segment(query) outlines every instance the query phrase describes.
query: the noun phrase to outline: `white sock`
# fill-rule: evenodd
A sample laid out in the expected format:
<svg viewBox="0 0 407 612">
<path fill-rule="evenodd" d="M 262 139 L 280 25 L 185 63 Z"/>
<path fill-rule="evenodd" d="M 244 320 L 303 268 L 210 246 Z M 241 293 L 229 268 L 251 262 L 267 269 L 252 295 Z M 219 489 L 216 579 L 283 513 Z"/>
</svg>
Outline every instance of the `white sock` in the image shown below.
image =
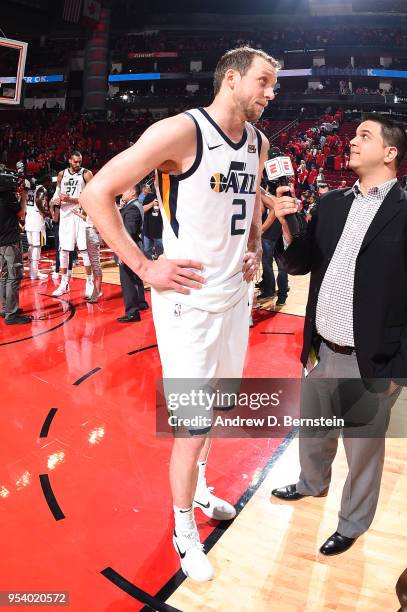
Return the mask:
<svg viewBox="0 0 407 612">
<path fill-rule="evenodd" d="M 199 461 L 197 465 L 198 467 L 198 475 L 197 486 L 196 490 L 200 492 L 204 492 L 207 488 L 206 477 L 206 466 L 207 462 L 205 461 Z"/>
<path fill-rule="evenodd" d="M 93 275 L 91 274 L 86 276 L 87 282 L 93 282 Z"/>
<path fill-rule="evenodd" d="M 64 274 L 62 275 L 61 276 L 61 285 L 68 284 L 69 280 L 69 276 L 68 274 Z"/>
<path fill-rule="evenodd" d="M 193 507 L 185 508 L 180 508 L 174 505 L 173 508 L 174 510 L 175 528 L 176 533 L 184 533 L 193 530 L 197 529 L 194 517 L 193 511 Z"/>
</svg>

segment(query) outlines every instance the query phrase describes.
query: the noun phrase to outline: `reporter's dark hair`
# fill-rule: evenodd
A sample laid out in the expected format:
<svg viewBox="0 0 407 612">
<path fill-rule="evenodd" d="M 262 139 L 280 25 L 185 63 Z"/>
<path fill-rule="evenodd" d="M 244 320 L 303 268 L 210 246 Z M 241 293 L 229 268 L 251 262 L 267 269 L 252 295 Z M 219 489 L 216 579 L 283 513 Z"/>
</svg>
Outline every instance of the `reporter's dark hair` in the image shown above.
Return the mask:
<svg viewBox="0 0 407 612">
<path fill-rule="evenodd" d="M 399 168 L 407 152 L 407 135 L 403 128 L 398 125 L 393 121 L 377 113 L 364 113 L 362 116 L 362 122 L 367 121 L 372 121 L 380 124 L 383 141 L 386 146 L 393 146 L 397 148 L 398 153 L 396 159 L 396 168 Z"/>
<path fill-rule="evenodd" d="M 216 66 L 214 73 L 214 95 L 217 95 L 220 89 L 227 70 L 232 69 L 237 70 L 241 76 L 245 75 L 250 67 L 255 57 L 259 57 L 267 61 L 276 71 L 280 69 L 281 65 L 277 60 L 262 50 L 253 48 L 248 46 L 243 46 L 228 51 L 221 57 Z"/>
</svg>

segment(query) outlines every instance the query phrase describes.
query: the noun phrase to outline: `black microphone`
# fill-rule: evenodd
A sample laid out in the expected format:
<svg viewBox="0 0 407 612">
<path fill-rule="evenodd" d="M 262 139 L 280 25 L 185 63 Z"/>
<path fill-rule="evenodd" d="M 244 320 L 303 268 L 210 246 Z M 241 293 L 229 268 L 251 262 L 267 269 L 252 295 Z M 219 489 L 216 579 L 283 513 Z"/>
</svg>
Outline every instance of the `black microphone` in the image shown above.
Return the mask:
<svg viewBox="0 0 407 612">
<path fill-rule="evenodd" d="M 289 177 L 294 176 L 294 170 L 292 166 L 291 160 L 288 156 L 284 156 L 278 147 L 272 147 L 269 151 L 269 158 L 265 163 L 265 168 L 268 180 L 278 186 L 290 186 Z M 300 236 L 304 231 L 304 225 L 300 216 L 296 213 L 292 213 L 285 216 L 288 228 L 293 238 Z M 290 189 L 286 189 L 286 194 L 290 195 Z"/>
</svg>

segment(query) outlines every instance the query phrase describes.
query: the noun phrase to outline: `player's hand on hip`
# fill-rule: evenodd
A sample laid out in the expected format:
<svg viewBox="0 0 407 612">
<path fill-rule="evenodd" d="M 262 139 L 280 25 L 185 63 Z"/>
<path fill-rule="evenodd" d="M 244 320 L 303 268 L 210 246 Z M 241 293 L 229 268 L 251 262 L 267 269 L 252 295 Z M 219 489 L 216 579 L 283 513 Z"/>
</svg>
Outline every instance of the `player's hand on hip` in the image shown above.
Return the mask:
<svg viewBox="0 0 407 612">
<path fill-rule="evenodd" d="M 243 266 L 242 270 L 243 274 L 243 279 L 248 282 L 251 282 L 254 278 L 260 266 L 262 252 L 260 247 L 255 251 L 248 251 L 245 255 L 243 261 Z"/>
<path fill-rule="evenodd" d="M 184 294 L 190 294 L 190 288 L 196 289 L 200 289 L 205 282 L 205 278 L 199 274 L 203 268 L 203 263 L 192 260 L 172 260 L 161 257 L 157 260 L 149 263 L 147 272 L 144 276 L 144 280 L 156 289 L 167 290 L 172 290 Z"/>
<path fill-rule="evenodd" d="M 286 186 L 281 186 L 276 189 L 276 197 L 274 203 L 274 212 L 277 218 L 281 223 L 284 236 L 287 242 L 291 242 L 293 238 L 287 224 L 285 217 L 290 214 L 294 214 L 298 212 L 297 201 L 295 197 L 294 187 L 291 185 L 290 187 Z"/>
</svg>

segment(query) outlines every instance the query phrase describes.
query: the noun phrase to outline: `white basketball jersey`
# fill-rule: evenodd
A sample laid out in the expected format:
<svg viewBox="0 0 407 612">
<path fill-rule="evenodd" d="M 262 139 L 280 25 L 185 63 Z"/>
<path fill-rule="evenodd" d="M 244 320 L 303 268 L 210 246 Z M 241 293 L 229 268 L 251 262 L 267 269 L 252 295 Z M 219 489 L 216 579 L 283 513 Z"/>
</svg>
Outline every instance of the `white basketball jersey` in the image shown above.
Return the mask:
<svg viewBox="0 0 407 612">
<path fill-rule="evenodd" d="M 61 182 L 61 189 L 60 187 L 61 194 L 65 194 L 73 198 L 78 198 L 82 192 L 86 184 L 83 176 L 86 169 L 81 168 L 75 173 L 70 172 L 69 168 L 64 170 Z M 61 204 L 60 215 L 61 219 L 72 214 L 72 209 L 77 208 L 79 204 L 68 204 L 62 202 Z"/>
<path fill-rule="evenodd" d="M 162 296 L 176 302 L 212 312 L 222 312 L 234 306 L 248 292 L 248 284 L 243 280 L 242 269 L 254 208 L 262 139 L 259 131 L 247 122 L 240 143 L 232 142 L 205 110 L 200 108 L 186 112 L 195 123 L 197 130 L 197 152 L 195 161 L 188 171 L 180 175 L 165 174 L 157 170 L 156 177 L 157 194 L 163 219 L 163 243 L 165 256 L 169 259 L 190 259 L 202 262 L 204 266 L 203 275 L 207 280 L 200 290 L 191 289 L 189 296 L 171 291 L 161 291 Z"/>
<path fill-rule="evenodd" d="M 29 189 L 27 196 L 27 204 L 25 222 L 25 230 L 31 232 L 36 231 L 40 232 L 44 230 L 45 226 L 45 219 L 35 204 L 38 191 L 44 189 L 40 184 L 34 189 Z"/>
</svg>

